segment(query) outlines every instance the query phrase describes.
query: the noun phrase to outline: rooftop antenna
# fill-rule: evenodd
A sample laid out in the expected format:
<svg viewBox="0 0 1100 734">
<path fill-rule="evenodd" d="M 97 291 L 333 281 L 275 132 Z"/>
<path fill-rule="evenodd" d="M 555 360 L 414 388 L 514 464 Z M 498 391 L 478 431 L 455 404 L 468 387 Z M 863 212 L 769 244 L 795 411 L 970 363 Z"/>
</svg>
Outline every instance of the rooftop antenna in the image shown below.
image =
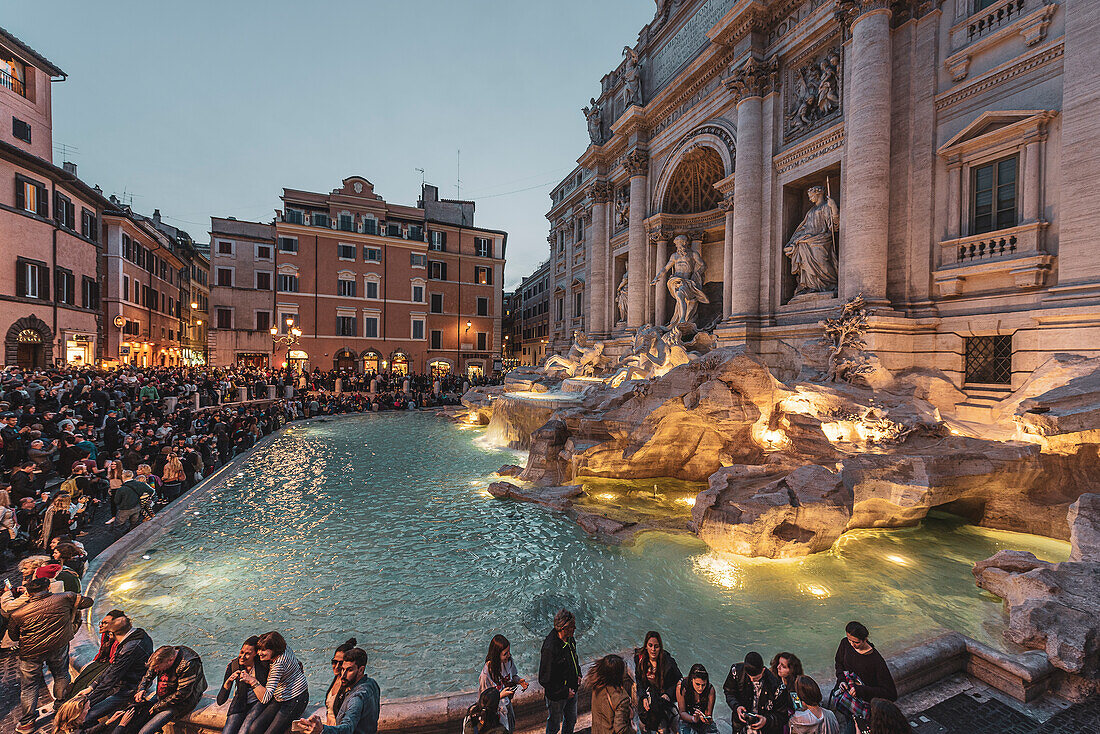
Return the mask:
<svg viewBox="0 0 1100 734">
<path fill-rule="evenodd" d="M 461 200 L 461 152 L 459 148 L 457 151 L 457 163 L 456 186 L 456 199 Z"/>
<path fill-rule="evenodd" d="M 59 142 L 55 142 L 54 147 L 60 154 L 63 162 L 68 161 L 71 153 L 78 153 L 79 149 L 74 146 Z"/>
<path fill-rule="evenodd" d="M 421 168 L 415 168 L 414 170 L 418 171 L 421 175 L 421 178 L 422 190 L 425 184 L 425 169 Z"/>
</svg>

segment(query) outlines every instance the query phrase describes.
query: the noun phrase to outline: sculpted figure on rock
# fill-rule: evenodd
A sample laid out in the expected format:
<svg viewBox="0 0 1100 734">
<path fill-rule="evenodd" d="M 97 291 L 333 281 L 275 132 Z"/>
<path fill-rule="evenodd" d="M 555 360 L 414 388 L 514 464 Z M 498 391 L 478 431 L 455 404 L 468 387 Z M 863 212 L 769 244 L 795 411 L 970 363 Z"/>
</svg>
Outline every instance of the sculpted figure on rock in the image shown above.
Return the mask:
<svg viewBox="0 0 1100 734">
<path fill-rule="evenodd" d="M 553 355 L 548 358 L 543 368 L 543 372 L 548 374 L 555 371 L 563 371 L 568 377 L 587 376 L 593 375 L 603 356 L 604 342 L 589 343 L 584 333 L 578 330 L 574 332 L 574 343 L 566 356 Z"/>
<path fill-rule="evenodd" d="M 694 324 L 699 303 L 710 303 L 701 287 L 705 269 L 705 265 L 700 254 L 691 246 L 687 236 L 680 234 L 673 239 L 675 250 L 662 270 L 652 281 L 650 285 L 656 285 L 664 274 L 671 272 L 667 282 L 667 288 L 675 303 L 675 308 L 667 327 L 673 329 L 682 324 Z"/>
</svg>

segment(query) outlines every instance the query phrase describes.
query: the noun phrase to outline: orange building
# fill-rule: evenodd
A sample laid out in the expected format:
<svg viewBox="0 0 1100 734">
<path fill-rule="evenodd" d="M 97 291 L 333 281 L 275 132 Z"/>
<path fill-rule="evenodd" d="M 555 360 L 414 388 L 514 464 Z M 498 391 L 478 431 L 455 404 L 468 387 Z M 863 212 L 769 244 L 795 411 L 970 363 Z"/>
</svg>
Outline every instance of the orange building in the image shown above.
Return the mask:
<svg viewBox="0 0 1100 734">
<path fill-rule="evenodd" d="M 3 364 L 35 368 L 67 363 L 79 365 L 94 364 L 102 355 L 102 320 L 100 314 L 100 251 L 102 214 L 108 203 L 101 193 L 78 179 L 74 163 L 59 168 L 52 163 L 51 82 L 63 79 L 65 73 L 10 34 L 0 28 L 0 156 L 0 252 L 6 265 L 0 269 L 0 329 L 5 336 Z"/>
<path fill-rule="evenodd" d="M 298 343 L 274 348 L 272 364 L 290 362 L 307 369 L 353 369 L 360 372 L 381 371 L 486 374 L 500 367 L 502 288 L 507 233 L 473 226 L 474 202 L 439 199 L 437 187 L 425 185 L 416 207 L 388 203 L 375 193 L 371 181 L 352 176 L 329 194 L 283 189 L 283 208 L 276 216 L 273 309 L 273 322 L 284 335 L 289 322 L 303 333 Z"/>
</svg>

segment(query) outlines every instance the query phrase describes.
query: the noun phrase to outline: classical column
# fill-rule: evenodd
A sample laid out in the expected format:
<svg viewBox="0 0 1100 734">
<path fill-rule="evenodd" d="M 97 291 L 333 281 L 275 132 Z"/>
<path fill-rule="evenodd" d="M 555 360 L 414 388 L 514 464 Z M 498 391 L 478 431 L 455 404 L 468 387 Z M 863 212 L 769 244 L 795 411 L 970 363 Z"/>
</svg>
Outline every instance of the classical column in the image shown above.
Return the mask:
<svg viewBox="0 0 1100 734">
<path fill-rule="evenodd" d="M 763 62 L 751 57 L 725 83 L 736 99 L 737 126 L 732 223 L 733 241 L 730 245 L 731 280 L 730 309 L 725 315 L 733 320 L 750 320 L 758 315 L 759 305 L 762 242 L 766 242 L 762 228 L 763 192 L 763 138 L 762 97 L 773 87 L 777 72 L 776 61 Z M 732 218 L 727 212 L 727 228 Z"/>
<path fill-rule="evenodd" d="M 734 203 L 732 195 L 726 195 L 719 201 L 719 208 L 725 212 L 724 221 L 723 276 L 723 308 L 722 312 L 723 318 L 732 313 L 733 293 L 733 258 L 734 236 Z"/>
<path fill-rule="evenodd" d="M 1040 138 L 1036 135 L 1025 145 L 1025 156 L 1022 209 L 1022 222 L 1027 223 L 1037 222 L 1041 217 L 1040 206 Z"/>
<path fill-rule="evenodd" d="M 845 102 L 846 148 L 846 196 L 843 204 L 844 240 L 841 244 L 841 297 L 847 300 L 861 293 L 869 302 L 886 302 L 886 285 L 890 191 L 891 70 L 891 12 L 885 0 L 846 0 L 845 6 L 851 19 L 851 41 L 849 49 L 850 81 Z"/>
<path fill-rule="evenodd" d="M 608 331 L 607 320 L 607 281 L 610 276 L 607 269 L 608 231 L 608 206 L 613 188 L 605 181 L 595 181 L 589 188 L 588 192 L 592 202 L 591 234 L 588 247 L 587 258 L 589 270 L 589 282 L 587 288 L 589 296 L 588 334 L 604 334 Z"/>
<path fill-rule="evenodd" d="M 667 244 L 667 235 L 663 230 L 657 235 L 656 246 L 656 258 L 655 269 L 659 272 L 654 292 L 655 309 L 654 314 L 654 323 L 658 326 L 663 326 L 667 320 L 666 307 L 667 275 L 663 270 L 668 261 Z"/>
<path fill-rule="evenodd" d="M 646 263 L 647 239 L 644 223 L 647 207 L 647 189 L 648 151 L 636 148 L 627 155 L 624 165 L 629 176 L 628 247 L 629 274 L 628 287 L 628 308 L 627 327 L 636 328 L 643 326 L 645 321 L 645 290 L 648 284 Z"/>
</svg>

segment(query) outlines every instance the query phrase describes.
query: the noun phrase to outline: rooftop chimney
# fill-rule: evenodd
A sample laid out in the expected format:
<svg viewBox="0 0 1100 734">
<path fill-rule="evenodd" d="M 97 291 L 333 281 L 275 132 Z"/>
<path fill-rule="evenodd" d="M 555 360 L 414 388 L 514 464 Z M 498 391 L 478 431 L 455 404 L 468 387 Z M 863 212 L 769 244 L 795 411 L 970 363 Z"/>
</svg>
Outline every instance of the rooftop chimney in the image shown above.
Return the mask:
<svg viewBox="0 0 1100 734">
<path fill-rule="evenodd" d="M 66 160 L 63 164 L 63 170 L 68 173 L 75 177 L 77 174 L 77 164 Z"/>
<path fill-rule="evenodd" d="M 152 217 L 152 221 L 158 226 L 161 222 L 161 214 L 159 208 L 154 210 Z"/>
</svg>

